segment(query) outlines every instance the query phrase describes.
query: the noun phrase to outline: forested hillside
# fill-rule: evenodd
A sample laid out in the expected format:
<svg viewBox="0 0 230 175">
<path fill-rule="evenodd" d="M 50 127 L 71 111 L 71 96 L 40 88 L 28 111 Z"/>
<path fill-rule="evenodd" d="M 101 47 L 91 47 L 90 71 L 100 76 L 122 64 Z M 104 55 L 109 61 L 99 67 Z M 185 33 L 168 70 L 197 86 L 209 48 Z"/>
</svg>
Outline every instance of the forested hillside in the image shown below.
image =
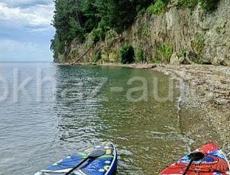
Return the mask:
<svg viewBox="0 0 230 175">
<path fill-rule="evenodd" d="M 56 54 L 56 52 L 65 53 L 65 47 L 69 45 L 73 39 L 77 39 L 80 42 L 84 42 L 85 38 L 88 33 L 93 32 L 94 36 L 94 41 L 96 42 L 104 39 L 106 31 L 107 31 L 111 28 L 115 29 L 118 33 L 124 30 L 133 23 L 138 12 L 146 8 L 151 4 L 152 0 L 55 0 L 55 7 L 54 26 L 56 29 L 56 34 L 54 39 L 52 42 L 52 48 Z"/>
<path fill-rule="evenodd" d="M 56 33 L 52 41 L 51 48 L 54 53 L 55 62 L 68 62 L 72 63 L 79 62 L 95 62 L 99 63 L 110 62 L 120 62 L 124 63 L 139 62 L 144 62 L 183 63 L 189 64 L 192 62 L 210 64 L 218 64 L 229 65 L 230 56 L 226 52 L 229 46 L 228 42 L 229 24 L 229 2 L 225 0 L 128 0 L 55 0 L 55 12 L 53 24 L 56 29 Z M 220 46 L 219 40 L 223 40 L 223 46 Z M 219 50 L 223 50 L 221 54 Z"/>
</svg>

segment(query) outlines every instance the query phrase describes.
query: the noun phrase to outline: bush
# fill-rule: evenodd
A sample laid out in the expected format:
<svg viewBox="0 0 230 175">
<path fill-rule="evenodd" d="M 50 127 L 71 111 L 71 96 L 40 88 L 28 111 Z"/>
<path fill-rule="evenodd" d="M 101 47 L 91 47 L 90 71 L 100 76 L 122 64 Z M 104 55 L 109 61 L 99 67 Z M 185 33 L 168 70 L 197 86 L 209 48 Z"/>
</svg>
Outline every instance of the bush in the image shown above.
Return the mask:
<svg viewBox="0 0 230 175">
<path fill-rule="evenodd" d="M 168 62 L 166 63 L 170 62 L 170 59 L 173 53 L 173 48 L 171 44 L 165 43 L 160 44 L 157 48 L 157 56 L 159 61 L 164 62 Z"/>
<path fill-rule="evenodd" d="M 195 8 L 195 7 L 198 3 L 199 0 L 179 0 L 178 3 L 179 6 L 189 8 Z"/>
<path fill-rule="evenodd" d="M 100 60 L 101 60 L 102 56 L 101 55 L 101 51 L 97 51 L 94 55 L 93 62 L 96 63 Z"/>
<path fill-rule="evenodd" d="M 204 10 L 208 12 L 214 11 L 217 7 L 220 0 L 179 0 L 178 5 L 182 7 L 193 8 L 199 3 Z"/>
<path fill-rule="evenodd" d="M 53 56 L 56 60 L 57 59 L 59 54 L 65 54 L 65 43 L 60 41 L 60 40 L 57 34 L 55 34 L 55 38 L 51 40 L 51 44 L 50 48 L 53 52 Z"/>
<path fill-rule="evenodd" d="M 166 10 L 167 5 L 169 1 L 170 0 L 157 0 L 156 2 L 148 7 L 147 10 L 148 13 L 158 15 L 162 13 Z"/>
<path fill-rule="evenodd" d="M 117 37 L 118 39 L 119 34 L 118 36 L 118 33 L 114 30 L 111 29 L 106 32 L 105 40 L 108 44 L 109 46 L 114 42 Z"/>
<path fill-rule="evenodd" d="M 201 55 L 204 49 L 205 45 L 205 39 L 203 35 L 204 34 L 197 33 L 191 43 L 191 45 L 194 51 L 199 55 Z"/>
<path fill-rule="evenodd" d="M 218 7 L 218 4 L 220 0 L 199 0 L 202 8 L 206 11 L 210 11 L 208 12 L 213 11 Z"/>
<path fill-rule="evenodd" d="M 121 63 L 124 64 L 129 64 L 135 62 L 134 55 L 135 55 L 134 53 L 134 49 L 131 45 L 125 44 L 120 50 Z"/>
<path fill-rule="evenodd" d="M 93 29 L 89 35 L 90 39 L 94 44 L 98 42 L 99 41 L 104 40 L 105 36 L 105 32 L 102 30 L 104 29 L 98 28 L 94 29 Z"/>
<path fill-rule="evenodd" d="M 180 59 L 182 57 L 185 58 L 186 57 L 188 50 L 184 48 L 182 49 L 181 49 L 177 55 Z"/>
<path fill-rule="evenodd" d="M 144 62 L 146 61 L 145 56 L 143 49 L 136 49 L 136 53 L 135 56 L 138 61 L 143 63 Z"/>
</svg>

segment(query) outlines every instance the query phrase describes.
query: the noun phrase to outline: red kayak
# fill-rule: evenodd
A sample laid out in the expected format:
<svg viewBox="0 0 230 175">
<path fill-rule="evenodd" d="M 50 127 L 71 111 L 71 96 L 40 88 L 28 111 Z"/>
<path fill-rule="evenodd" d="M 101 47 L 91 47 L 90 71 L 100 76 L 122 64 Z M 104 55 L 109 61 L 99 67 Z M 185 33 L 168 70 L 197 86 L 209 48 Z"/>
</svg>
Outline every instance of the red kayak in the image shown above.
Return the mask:
<svg viewBox="0 0 230 175">
<path fill-rule="evenodd" d="M 203 153 L 204 157 L 201 160 L 192 162 L 192 163 L 188 170 L 187 171 L 186 175 L 230 175 L 230 169 L 229 162 L 227 158 L 220 148 L 216 145 L 212 143 L 210 143 L 204 145 L 200 148 L 194 151 L 197 152 Z M 191 160 L 189 156 L 190 155 L 187 155 L 183 157 L 177 162 L 172 164 L 161 172 L 160 174 L 163 175 L 183 175 Z"/>
</svg>

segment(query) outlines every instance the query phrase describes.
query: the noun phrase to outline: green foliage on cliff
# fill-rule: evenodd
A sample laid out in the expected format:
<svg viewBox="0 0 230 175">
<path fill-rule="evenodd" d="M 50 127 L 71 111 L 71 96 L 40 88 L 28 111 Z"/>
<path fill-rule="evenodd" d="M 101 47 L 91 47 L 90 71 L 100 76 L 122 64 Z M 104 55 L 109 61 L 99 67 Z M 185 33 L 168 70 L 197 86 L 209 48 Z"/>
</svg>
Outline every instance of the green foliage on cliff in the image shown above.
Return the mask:
<svg viewBox="0 0 230 175">
<path fill-rule="evenodd" d="M 94 53 L 93 60 L 94 63 L 97 63 L 100 59 L 101 61 L 102 55 L 101 57 L 101 52 L 100 51 L 96 51 L 98 52 Z"/>
<path fill-rule="evenodd" d="M 182 7 L 194 8 L 198 3 L 199 0 L 179 0 L 178 3 L 179 6 Z"/>
<path fill-rule="evenodd" d="M 74 40 L 81 43 L 85 41 L 86 36 L 91 33 L 93 37 L 93 40 L 95 43 L 100 40 L 103 40 L 106 32 L 110 29 L 114 29 L 118 32 L 121 32 L 131 25 L 139 11 L 146 8 L 151 4 L 153 0 L 90 0 L 55 0 L 55 10 L 53 24 L 56 30 L 56 33 L 51 45 L 55 57 L 57 57 L 58 53 L 63 54 L 67 54 L 70 43 Z"/>
<path fill-rule="evenodd" d="M 131 45 L 127 44 L 125 44 L 120 50 L 121 63 L 124 64 L 129 64 L 135 62 L 134 56 L 135 57 L 134 49 Z"/>
<path fill-rule="evenodd" d="M 154 4 L 150 5 L 147 10 L 148 13 L 158 15 L 162 13 L 166 10 L 167 5 L 169 1 L 170 0 L 156 0 Z"/>
<path fill-rule="evenodd" d="M 144 51 L 143 50 L 143 49 L 138 48 L 136 49 L 135 50 L 135 57 L 137 61 L 143 63 L 147 61 L 145 55 Z"/>
<path fill-rule="evenodd" d="M 198 33 L 197 33 L 191 43 L 191 45 L 193 49 L 196 53 L 196 54 L 201 55 L 204 49 L 205 45 L 205 40 L 203 35 Z"/>
<path fill-rule="evenodd" d="M 99 41 L 104 40 L 107 35 L 106 33 L 109 31 L 114 31 L 119 34 L 121 32 L 127 29 L 135 20 L 137 15 L 144 11 L 146 11 L 152 14 L 160 14 L 166 11 L 168 4 L 172 1 L 168 0 L 54 0 L 55 4 L 55 8 L 53 24 L 56 30 L 56 33 L 53 40 L 51 42 L 51 49 L 54 53 L 54 57 L 56 58 L 61 54 L 65 59 L 70 51 L 70 47 L 73 40 L 77 43 L 84 43 L 87 37 L 91 39 L 90 46 L 96 43 Z M 178 6 L 185 7 L 193 8 L 198 4 L 207 11 L 212 11 L 217 7 L 219 0 L 179 0 Z M 142 33 L 142 37 L 149 37 L 150 33 L 147 23 L 140 32 Z"/>
<path fill-rule="evenodd" d="M 220 0 L 200 0 L 201 7 L 207 11 L 210 11 L 208 12 L 215 10 L 217 7 Z"/>
<path fill-rule="evenodd" d="M 157 50 L 156 54 L 157 53 L 156 57 L 157 61 L 167 63 L 171 62 L 170 61 L 170 59 L 173 53 L 173 48 L 171 44 L 167 43 L 161 43 L 157 46 Z"/>
<path fill-rule="evenodd" d="M 182 7 L 193 8 L 199 4 L 200 4 L 200 5 L 206 12 L 210 12 L 216 9 L 220 0 L 179 0 L 178 2 L 178 6 Z"/>
</svg>

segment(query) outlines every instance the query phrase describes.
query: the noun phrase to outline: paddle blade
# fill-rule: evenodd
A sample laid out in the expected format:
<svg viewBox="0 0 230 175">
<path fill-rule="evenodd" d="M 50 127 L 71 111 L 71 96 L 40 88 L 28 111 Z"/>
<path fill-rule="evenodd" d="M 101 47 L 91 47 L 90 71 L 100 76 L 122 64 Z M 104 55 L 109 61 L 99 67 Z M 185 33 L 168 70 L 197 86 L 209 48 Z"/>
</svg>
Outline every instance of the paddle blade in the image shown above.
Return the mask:
<svg viewBox="0 0 230 175">
<path fill-rule="evenodd" d="M 190 160 L 194 161 L 198 161 L 204 159 L 205 155 L 201 152 L 193 152 L 189 154 L 189 156 Z"/>
<path fill-rule="evenodd" d="M 95 159 L 104 155 L 105 154 L 105 150 L 99 149 L 95 149 L 97 150 L 94 150 L 83 160 L 77 165 L 64 175 L 69 175 L 77 169 L 81 167 L 86 161 L 91 159 Z"/>
<path fill-rule="evenodd" d="M 90 159 L 91 158 L 97 158 L 103 156 L 105 154 L 105 150 L 99 149 L 97 149 L 93 151 L 89 154 L 88 158 Z"/>
</svg>

